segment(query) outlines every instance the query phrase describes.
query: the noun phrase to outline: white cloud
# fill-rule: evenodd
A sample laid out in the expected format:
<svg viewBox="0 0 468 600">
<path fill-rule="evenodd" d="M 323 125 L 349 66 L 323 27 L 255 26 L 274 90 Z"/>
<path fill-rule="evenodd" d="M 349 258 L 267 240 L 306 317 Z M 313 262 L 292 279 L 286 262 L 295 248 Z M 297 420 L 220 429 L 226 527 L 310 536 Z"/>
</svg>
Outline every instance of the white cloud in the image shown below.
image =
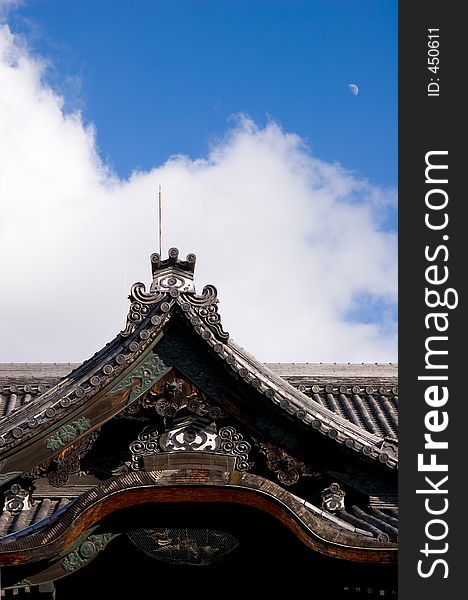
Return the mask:
<svg viewBox="0 0 468 600">
<path fill-rule="evenodd" d="M 5 26 L 0 29 L 0 295 L 1 334 L 0 361 L 77 361 L 85 359 L 123 328 L 130 284 L 138 280 L 150 283 L 149 254 L 157 248 L 157 185 L 163 186 L 164 220 L 163 249 L 176 244 L 183 254 L 193 251 L 197 254 L 196 282 L 199 292 L 207 282 L 217 285 L 223 322 L 234 338 L 262 361 L 288 361 L 384 362 L 396 360 L 395 323 L 365 324 L 345 320 L 361 297 L 395 303 L 396 287 L 396 237 L 379 229 L 380 208 L 394 200 L 391 194 L 357 178 L 339 166 L 315 159 L 297 135 L 285 133 L 274 121 L 262 129 L 243 116 L 205 158 L 174 157 L 149 172 L 135 172 L 129 180 L 120 180 L 105 167 L 97 152 L 93 127 L 84 125 L 79 114 L 64 115 L 62 99 L 43 82 L 41 62 L 33 59 Z"/>
</svg>

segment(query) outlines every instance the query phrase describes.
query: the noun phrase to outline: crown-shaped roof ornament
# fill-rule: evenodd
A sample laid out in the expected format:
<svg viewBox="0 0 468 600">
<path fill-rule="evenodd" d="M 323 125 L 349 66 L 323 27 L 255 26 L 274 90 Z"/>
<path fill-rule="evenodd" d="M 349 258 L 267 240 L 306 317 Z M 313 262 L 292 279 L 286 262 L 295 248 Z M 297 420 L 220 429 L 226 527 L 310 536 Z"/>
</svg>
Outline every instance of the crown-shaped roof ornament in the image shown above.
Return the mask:
<svg viewBox="0 0 468 600">
<path fill-rule="evenodd" d="M 151 312 L 151 324 L 161 323 L 161 318 L 170 313 L 173 306 L 177 305 L 194 326 L 200 327 L 200 323 L 204 323 L 211 332 L 203 334 L 210 336 L 214 333 L 219 340 L 227 341 L 230 335 L 222 329 L 216 304 L 218 303 L 216 287 L 209 285 L 204 286 L 201 296 L 196 294 L 193 280 L 196 258 L 194 254 L 188 254 L 185 260 L 179 260 L 179 252 L 177 248 L 171 248 L 168 253 L 168 258 L 162 261 L 159 253 L 151 254 L 153 280 L 148 293 L 144 284 L 140 282 L 134 283 L 131 287 L 129 298 L 131 303 L 127 318 L 126 328 L 119 333 L 124 337 L 129 337 Z M 141 336 L 146 332 L 140 332 Z"/>
<path fill-rule="evenodd" d="M 196 260 L 195 254 L 190 253 L 186 256 L 186 260 L 179 260 L 179 250 L 174 247 L 169 249 L 167 259 L 161 260 L 160 254 L 154 252 L 151 256 L 151 260 L 153 280 L 151 285 L 150 292 L 164 292 L 172 289 L 176 289 L 180 292 L 189 293 L 195 293 L 194 278 L 194 272 Z"/>
</svg>

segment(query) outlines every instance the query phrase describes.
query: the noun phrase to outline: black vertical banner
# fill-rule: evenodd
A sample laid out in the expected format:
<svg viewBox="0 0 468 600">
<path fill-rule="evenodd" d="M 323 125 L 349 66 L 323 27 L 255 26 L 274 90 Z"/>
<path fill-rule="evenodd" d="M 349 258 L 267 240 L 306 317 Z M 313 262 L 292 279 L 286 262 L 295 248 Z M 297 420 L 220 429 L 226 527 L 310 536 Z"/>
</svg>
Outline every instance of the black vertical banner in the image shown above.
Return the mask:
<svg viewBox="0 0 468 600">
<path fill-rule="evenodd" d="M 468 429 L 465 406 L 467 402 L 468 354 L 464 342 L 466 333 L 467 226 L 468 195 L 461 182 L 468 174 L 468 154 L 464 147 L 468 131 L 466 86 L 467 58 L 465 20 L 462 16 L 463 2 L 435 1 L 414 2 L 401 0 L 399 7 L 399 210 L 400 309 L 399 316 L 400 344 L 399 350 L 401 403 L 400 422 L 400 512 L 399 599 L 448 599 L 466 597 L 466 552 L 464 545 L 468 532 L 465 484 Z"/>
</svg>

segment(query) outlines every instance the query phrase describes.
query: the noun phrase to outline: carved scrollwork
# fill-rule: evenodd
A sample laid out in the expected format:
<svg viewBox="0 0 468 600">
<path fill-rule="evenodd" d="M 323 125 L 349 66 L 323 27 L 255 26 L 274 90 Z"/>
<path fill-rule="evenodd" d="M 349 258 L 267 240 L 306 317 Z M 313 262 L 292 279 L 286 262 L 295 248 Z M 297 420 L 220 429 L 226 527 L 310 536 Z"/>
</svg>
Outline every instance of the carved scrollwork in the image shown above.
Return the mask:
<svg viewBox="0 0 468 600">
<path fill-rule="evenodd" d="M 122 337 L 128 337 L 150 312 L 151 306 L 162 301 L 166 294 L 162 292 L 146 292 L 145 284 L 138 282 L 132 285 L 129 297 L 131 302 L 127 318 L 125 329 L 120 332 Z"/>
<path fill-rule="evenodd" d="M 230 455 L 236 458 L 236 471 L 246 471 L 253 465 L 249 461 L 249 453 L 252 446 L 231 426 L 221 427 L 218 432 L 215 423 L 195 418 L 174 426 L 161 434 L 152 426 L 145 427 L 136 440 L 130 444 L 129 448 L 132 455 L 131 470 L 141 470 L 143 465 L 142 457 L 161 452 L 179 452 L 188 451 L 211 452 Z"/>
<path fill-rule="evenodd" d="M 317 475 L 312 471 L 306 466 L 304 462 L 292 457 L 281 448 L 277 447 L 270 443 L 265 443 L 261 442 L 259 445 L 261 453 L 265 455 L 268 468 L 274 473 L 281 484 L 288 486 L 292 485 L 298 482 L 301 476 Z"/>
<path fill-rule="evenodd" d="M 135 470 L 140 470 L 142 467 L 142 460 L 143 456 L 160 452 L 159 445 L 159 432 L 154 426 L 149 426 L 144 428 L 142 432 L 138 436 L 137 440 L 131 443 L 129 447 L 132 457 L 131 469 Z"/>
<path fill-rule="evenodd" d="M 135 301 L 131 303 L 127 317 L 126 327 L 120 333 L 122 337 L 128 337 L 132 333 L 139 323 L 143 322 L 142 321 L 149 312 L 149 308 L 139 302 Z"/>
<path fill-rule="evenodd" d="M 137 327 L 149 313 L 152 307 L 159 303 L 164 313 L 173 303 L 173 299 L 178 297 L 179 293 L 186 293 L 195 294 L 195 289 L 193 281 L 193 276 L 196 257 L 192 254 L 187 255 L 186 262 L 178 259 L 179 251 L 175 248 L 170 248 L 167 260 L 161 260 L 160 254 L 154 253 L 151 257 L 153 280 L 149 292 L 147 292 L 144 283 L 138 282 L 132 285 L 129 297 L 131 303 L 127 318 L 126 327 L 121 333 L 122 337 L 127 337 L 133 333 Z M 165 298 L 170 302 L 163 302 Z"/>
<path fill-rule="evenodd" d="M 344 500 L 345 496 L 345 492 L 341 489 L 338 483 L 332 483 L 329 487 L 325 489 L 321 492 L 322 500 L 322 508 L 331 512 L 334 512 L 345 508 Z"/>
<path fill-rule="evenodd" d="M 206 307 L 218 303 L 217 294 L 217 290 L 214 285 L 209 284 L 204 287 L 201 295 L 194 294 L 186 297 L 186 300 L 190 302 L 193 306 L 202 307 Z"/>
<path fill-rule="evenodd" d="M 161 398 L 157 400 L 154 406 L 157 413 L 162 416 L 166 418 L 171 418 L 175 417 L 182 404 L 177 398 L 171 401 L 166 398 Z"/>
<path fill-rule="evenodd" d="M 220 406 L 213 405 L 207 401 L 203 394 L 202 398 L 196 394 L 192 396 L 187 398 L 187 409 L 189 412 L 199 416 L 205 416 L 214 421 L 221 418 L 225 416 L 225 413 Z"/>
<path fill-rule="evenodd" d="M 156 253 L 151 256 L 153 279 L 149 293 L 142 282 L 136 282 L 131 288 L 129 298 L 131 302 L 125 328 L 120 332 L 123 337 L 129 337 L 157 304 L 164 314 L 170 311 L 175 302 L 194 326 L 202 324 L 208 329 L 201 332 L 202 336 L 210 337 L 210 333 L 223 343 L 229 339 L 229 334 L 223 330 L 217 307 L 217 289 L 212 285 L 206 285 L 201 295 L 196 294 L 193 280 L 196 257 L 192 254 L 187 255 L 186 262 L 178 259 L 179 251 L 175 248 L 170 248 L 168 259 L 164 260 Z"/>
<path fill-rule="evenodd" d="M 217 291 L 215 287 L 211 285 L 204 286 L 202 295 L 191 295 L 183 294 L 180 300 L 180 304 L 185 312 L 190 311 L 192 315 L 191 320 L 194 325 L 198 317 L 199 321 L 205 325 L 215 336 L 215 337 L 226 343 L 229 338 L 229 333 L 225 332 L 222 326 L 220 316 L 218 312 L 218 306 Z"/>
<path fill-rule="evenodd" d="M 138 302 L 142 305 L 148 307 L 157 303 L 161 302 L 164 298 L 166 294 L 161 291 L 153 291 L 147 292 L 146 287 L 142 282 L 138 282 L 132 285 L 130 294 L 129 299 Z"/>
<path fill-rule="evenodd" d="M 248 453 L 250 452 L 251 446 L 248 442 L 244 440 L 242 435 L 236 431 L 234 427 L 230 426 L 226 426 L 219 430 L 219 436 L 221 440 L 220 449 L 226 454 L 231 455 L 236 457 L 236 470 L 241 471 L 245 471 L 250 469 L 252 465 L 249 461 Z"/>
<path fill-rule="evenodd" d="M 71 474 L 79 471 L 79 463 L 80 462 L 76 461 L 70 464 L 67 460 L 68 464 L 65 468 L 62 464 L 59 464 L 57 469 L 50 472 L 47 477 L 50 484 L 55 487 L 61 487 L 67 483 Z"/>
</svg>

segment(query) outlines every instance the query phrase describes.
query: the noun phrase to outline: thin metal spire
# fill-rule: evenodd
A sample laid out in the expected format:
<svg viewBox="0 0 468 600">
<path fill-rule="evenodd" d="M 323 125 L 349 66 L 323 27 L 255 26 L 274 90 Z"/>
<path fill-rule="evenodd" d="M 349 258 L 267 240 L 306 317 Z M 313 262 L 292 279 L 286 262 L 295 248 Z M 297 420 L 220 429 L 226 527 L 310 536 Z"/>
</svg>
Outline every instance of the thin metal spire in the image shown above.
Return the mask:
<svg viewBox="0 0 468 600">
<path fill-rule="evenodd" d="M 159 184 L 158 204 L 159 214 L 159 254 L 161 258 L 162 256 L 162 194 L 161 185 Z"/>
</svg>

